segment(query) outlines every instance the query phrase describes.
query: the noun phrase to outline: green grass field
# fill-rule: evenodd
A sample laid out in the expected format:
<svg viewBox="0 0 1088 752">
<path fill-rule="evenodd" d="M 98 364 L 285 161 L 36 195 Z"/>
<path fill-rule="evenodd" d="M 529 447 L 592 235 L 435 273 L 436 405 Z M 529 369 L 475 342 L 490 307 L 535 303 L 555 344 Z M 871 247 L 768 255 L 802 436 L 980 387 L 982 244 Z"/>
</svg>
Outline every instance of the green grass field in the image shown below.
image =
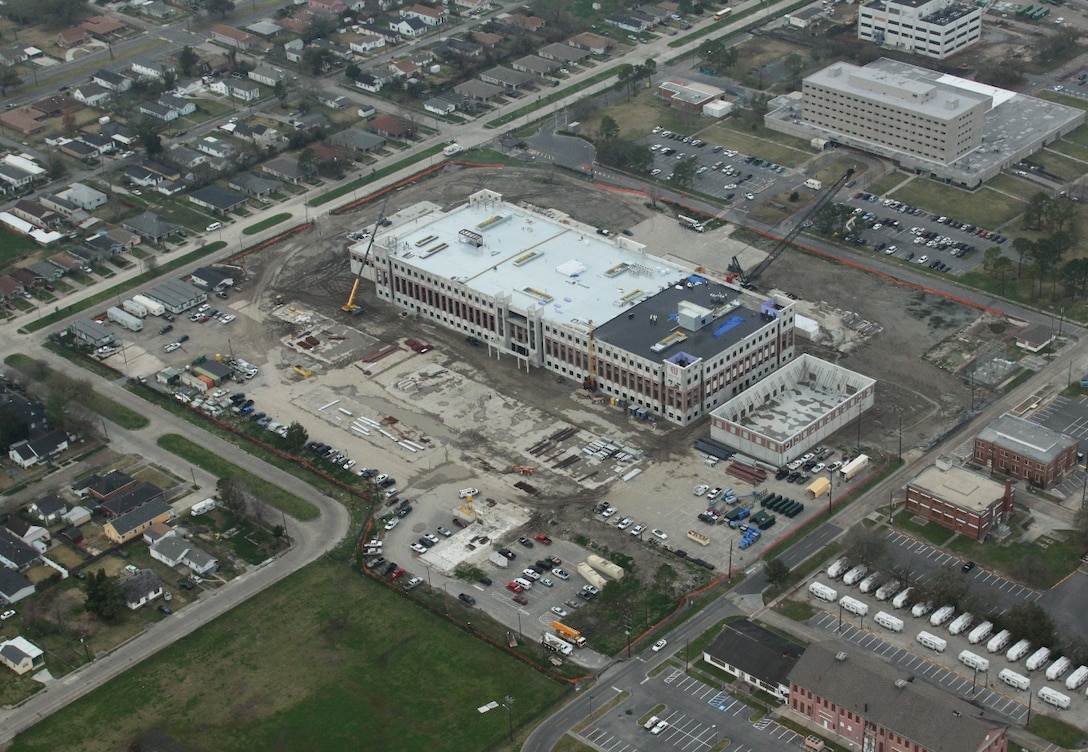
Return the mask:
<svg viewBox="0 0 1088 752">
<path fill-rule="evenodd" d="M 315 519 L 318 515 L 318 509 L 308 502 L 279 488 L 271 483 L 219 457 L 214 453 L 176 434 L 165 434 L 157 439 L 158 445 L 211 473 L 219 478 L 234 477 L 244 480 L 255 495 L 268 504 L 301 520 Z"/>
<path fill-rule="evenodd" d="M 912 519 L 914 515 L 903 509 L 893 519 L 894 524 L 910 534 L 927 541 L 937 546 L 944 546 L 953 535 L 953 531 L 934 523 L 919 524 Z"/>
<path fill-rule="evenodd" d="M 917 179 L 889 195 L 895 199 L 932 212 L 943 214 L 980 227 L 991 228 L 1000 227 L 1022 213 L 1025 207 L 1024 202 L 985 187 L 974 192 L 970 192 L 941 184 L 931 180 Z"/>
<path fill-rule="evenodd" d="M 345 750 L 475 752 L 493 748 L 507 737 L 509 720 L 516 730 L 542 717 L 565 692 L 565 687 L 346 567 L 323 558 L 19 736 L 9 749 L 13 752 L 68 750 L 103 752 L 126 748 L 139 732 L 153 728 L 170 735 L 187 748 L 239 752 Z M 482 715 L 476 708 L 509 696 L 514 699 L 509 717 L 502 706 Z"/>
<path fill-rule="evenodd" d="M 37 244 L 27 238 L 15 235 L 7 231 L 0 230 L 0 268 L 5 268 L 26 255 L 34 253 L 38 248 Z"/>
<path fill-rule="evenodd" d="M 287 212 L 274 215 L 264 219 L 245 228 L 241 231 L 245 235 L 252 235 L 274 226 L 290 218 L 291 214 Z"/>
</svg>

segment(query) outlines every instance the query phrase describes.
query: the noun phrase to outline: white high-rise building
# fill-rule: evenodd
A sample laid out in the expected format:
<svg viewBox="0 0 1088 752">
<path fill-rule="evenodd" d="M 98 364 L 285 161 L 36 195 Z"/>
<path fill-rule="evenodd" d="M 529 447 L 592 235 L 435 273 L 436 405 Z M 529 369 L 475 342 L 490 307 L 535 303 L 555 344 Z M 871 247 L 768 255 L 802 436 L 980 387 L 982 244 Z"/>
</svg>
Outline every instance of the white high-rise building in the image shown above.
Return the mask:
<svg viewBox="0 0 1088 752">
<path fill-rule="evenodd" d="M 870 41 L 885 47 L 902 50 L 937 59 L 943 59 L 980 40 L 982 11 L 978 6 L 949 0 L 872 0 L 859 7 L 858 28 L 859 39 Z"/>
</svg>

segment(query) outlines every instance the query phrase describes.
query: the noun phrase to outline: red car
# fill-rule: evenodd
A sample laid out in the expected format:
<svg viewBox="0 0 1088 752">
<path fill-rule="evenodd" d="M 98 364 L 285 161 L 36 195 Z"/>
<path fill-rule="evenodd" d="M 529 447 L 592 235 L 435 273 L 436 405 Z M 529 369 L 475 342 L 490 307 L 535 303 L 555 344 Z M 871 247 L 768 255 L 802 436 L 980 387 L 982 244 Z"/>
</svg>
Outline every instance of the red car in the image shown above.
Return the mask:
<svg viewBox="0 0 1088 752">
<path fill-rule="evenodd" d="M 515 582 L 511 581 L 506 584 L 506 588 L 511 591 L 517 594 L 524 592 L 523 588 Z"/>
<path fill-rule="evenodd" d="M 464 519 L 454 517 L 453 522 L 454 526 L 458 528 L 463 528 L 467 527 L 468 523 L 463 520 Z"/>
<path fill-rule="evenodd" d="M 534 535 L 534 539 L 546 545 L 552 545 L 552 539 L 544 533 Z"/>
<path fill-rule="evenodd" d="M 528 605 L 528 600 L 524 596 L 519 594 L 514 596 L 512 600 L 517 603 L 521 605 Z"/>
<path fill-rule="evenodd" d="M 394 580 L 398 579 L 406 573 L 406 569 L 398 567 L 390 575 L 390 579 Z"/>
</svg>

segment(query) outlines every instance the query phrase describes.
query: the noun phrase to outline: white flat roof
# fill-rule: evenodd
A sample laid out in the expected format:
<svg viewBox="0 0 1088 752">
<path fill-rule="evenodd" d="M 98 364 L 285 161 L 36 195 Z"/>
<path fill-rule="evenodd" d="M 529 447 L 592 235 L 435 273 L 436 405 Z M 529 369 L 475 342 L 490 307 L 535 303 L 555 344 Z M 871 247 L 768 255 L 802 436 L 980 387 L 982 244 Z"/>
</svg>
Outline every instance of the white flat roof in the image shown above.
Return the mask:
<svg viewBox="0 0 1088 752">
<path fill-rule="evenodd" d="M 437 276 L 460 282 L 470 289 L 491 297 L 509 293 L 512 309 L 522 312 L 538 309 L 546 322 L 571 324 L 584 329 L 587 321 L 599 326 L 689 274 L 680 266 L 641 252 L 642 246 L 622 236 L 602 237 L 593 229 L 552 211 L 553 217 L 497 200 L 480 200 L 443 212 L 432 212 L 394 227 L 375 242 L 391 250 L 391 258 Z M 472 232 L 483 241 L 479 247 L 462 237 L 461 230 Z"/>
</svg>

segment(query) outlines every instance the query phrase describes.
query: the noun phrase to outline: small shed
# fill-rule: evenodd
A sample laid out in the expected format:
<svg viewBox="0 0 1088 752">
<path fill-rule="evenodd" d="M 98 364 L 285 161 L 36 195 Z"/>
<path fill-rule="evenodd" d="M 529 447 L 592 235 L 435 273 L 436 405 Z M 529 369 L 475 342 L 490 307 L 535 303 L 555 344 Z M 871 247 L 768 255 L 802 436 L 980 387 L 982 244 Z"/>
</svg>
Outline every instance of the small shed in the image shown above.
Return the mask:
<svg viewBox="0 0 1088 752">
<path fill-rule="evenodd" d="M 814 499 L 819 497 L 827 493 L 831 485 L 828 478 L 822 476 L 815 479 L 806 489 L 811 494 Z"/>
</svg>

